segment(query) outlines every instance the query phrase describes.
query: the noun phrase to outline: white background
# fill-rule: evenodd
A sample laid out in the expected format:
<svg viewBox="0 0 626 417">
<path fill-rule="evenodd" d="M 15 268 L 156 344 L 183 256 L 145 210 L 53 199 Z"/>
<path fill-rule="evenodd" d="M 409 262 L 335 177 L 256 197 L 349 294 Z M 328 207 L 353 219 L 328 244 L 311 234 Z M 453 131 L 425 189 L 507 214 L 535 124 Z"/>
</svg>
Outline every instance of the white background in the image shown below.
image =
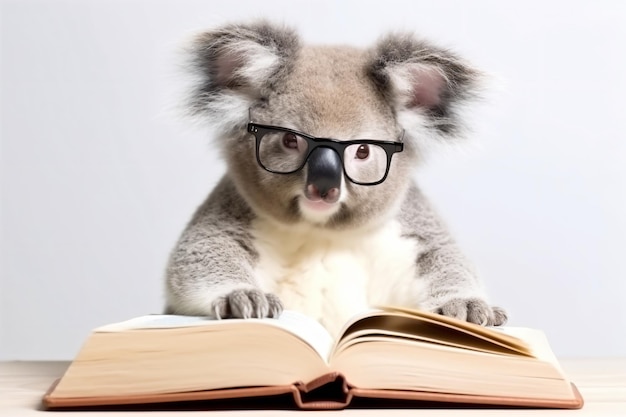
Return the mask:
<svg viewBox="0 0 626 417">
<path fill-rule="evenodd" d="M 383 31 L 409 29 L 458 51 L 480 68 L 495 74 L 498 87 L 490 95 L 490 102 L 475 113 L 475 134 L 459 152 L 442 148 L 415 175 L 482 274 L 493 301 L 508 308 L 512 324 L 543 328 L 559 356 L 606 356 L 626 353 L 626 136 L 624 132 L 626 85 L 626 2 L 620 1 L 349 1 L 56 1 L 2 1 L 2 178 L 2 229 L 0 303 L 0 359 L 71 359 L 93 326 L 162 310 L 164 265 L 168 254 L 189 217 L 225 169 L 209 145 L 211 133 L 191 129 L 170 115 L 180 83 L 177 48 L 190 31 L 254 17 L 268 17 L 297 26 L 306 41 L 370 45 Z"/>
</svg>

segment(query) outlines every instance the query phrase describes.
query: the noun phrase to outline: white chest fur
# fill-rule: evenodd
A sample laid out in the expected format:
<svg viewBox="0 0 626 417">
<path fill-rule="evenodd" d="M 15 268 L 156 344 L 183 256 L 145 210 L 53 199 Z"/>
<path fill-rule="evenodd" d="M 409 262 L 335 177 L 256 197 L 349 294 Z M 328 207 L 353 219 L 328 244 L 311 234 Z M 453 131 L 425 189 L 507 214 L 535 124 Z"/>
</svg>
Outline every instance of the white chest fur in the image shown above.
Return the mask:
<svg viewBox="0 0 626 417">
<path fill-rule="evenodd" d="M 252 227 L 256 248 L 259 254 L 259 260 L 255 272 L 260 285 L 265 291 L 272 292 L 280 298 L 286 309 L 296 310 L 318 319 L 332 334 L 337 334 L 347 319 L 372 305 L 395 304 L 417 306 L 424 294 L 420 289 L 420 282 L 416 278 L 416 259 L 419 248 L 415 241 L 401 237 L 399 223 L 391 221 L 373 230 L 353 232 L 330 232 L 307 227 L 293 228 L 282 227 L 266 220 L 257 220 Z"/>
</svg>

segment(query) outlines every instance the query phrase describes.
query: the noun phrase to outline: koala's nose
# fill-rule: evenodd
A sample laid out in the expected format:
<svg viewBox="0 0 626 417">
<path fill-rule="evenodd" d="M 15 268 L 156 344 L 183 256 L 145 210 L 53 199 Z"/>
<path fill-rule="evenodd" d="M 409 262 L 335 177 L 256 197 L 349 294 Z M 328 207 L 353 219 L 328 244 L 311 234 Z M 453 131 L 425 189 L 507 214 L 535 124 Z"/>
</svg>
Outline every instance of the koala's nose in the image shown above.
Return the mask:
<svg viewBox="0 0 626 417">
<path fill-rule="evenodd" d="M 322 200 L 328 203 L 334 203 L 338 201 L 340 194 L 340 189 L 343 172 L 342 162 L 340 156 L 332 148 L 319 147 L 311 153 L 307 162 L 307 177 L 305 190 L 305 194 L 308 199 L 314 201 Z"/>
</svg>

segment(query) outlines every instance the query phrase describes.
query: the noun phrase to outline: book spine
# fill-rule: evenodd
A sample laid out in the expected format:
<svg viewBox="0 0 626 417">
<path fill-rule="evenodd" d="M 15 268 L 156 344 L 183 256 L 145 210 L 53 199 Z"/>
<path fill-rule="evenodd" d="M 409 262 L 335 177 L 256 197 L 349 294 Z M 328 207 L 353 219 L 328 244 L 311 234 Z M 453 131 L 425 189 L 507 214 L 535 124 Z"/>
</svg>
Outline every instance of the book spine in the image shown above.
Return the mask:
<svg viewBox="0 0 626 417">
<path fill-rule="evenodd" d="M 292 391 L 295 403 L 300 409 L 309 410 L 321 410 L 342 409 L 347 407 L 352 399 L 351 388 L 344 377 L 338 373 L 328 373 L 306 384 L 302 383 L 297 383 L 292 386 Z"/>
</svg>

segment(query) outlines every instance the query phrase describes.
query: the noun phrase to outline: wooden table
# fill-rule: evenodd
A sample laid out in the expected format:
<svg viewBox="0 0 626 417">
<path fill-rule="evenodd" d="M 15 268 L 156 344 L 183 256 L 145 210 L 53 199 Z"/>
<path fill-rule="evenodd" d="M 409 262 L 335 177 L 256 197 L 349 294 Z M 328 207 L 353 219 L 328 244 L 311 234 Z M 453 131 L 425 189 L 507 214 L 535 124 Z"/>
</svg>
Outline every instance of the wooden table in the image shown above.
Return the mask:
<svg viewBox="0 0 626 417">
<path fill-rule="evenodd" d="M 346 410 L 340 411 L 343 415 L 386 416 L 492 416 L 497 415 L 514 416 L 557 416 L 562 417 L 566 415 L 587 416 L 626 416 L 626 357 L 612 359 L 574 359 L 561 361 L 566 373 L 577 385 L 585 400 L 585 405 L 582 410 L 524 410 L 471 409 L 461 410 L 456 409 L 366 410 Z M 39 409 L 42 396 L 52 382 L 62 374 L 69 362 L 0 362 L 0 417 L 45 416 L 46 412 Z M 293 411 L 256 410 L 252 411 L 188 411 L 185 415 L 222 417 L 253 416 L 281 416 L 297 413 Z M 91 416 L 114 413 L 99 411 L 90 412 L 72 412 L 70 417 Z M 172 416 L 181 414 L 173 412 L 157 411 L 149 413 L 149 417 Z M 141 412 L 115 412 L 115 417 L 147 415 Z M 335 413 L 323 412 L 298 412 L 303 416 L 321 415 L 330 416 Z M 57 415 L 62 412 L 48 412 L 48 416 Z"/>
</svg>

